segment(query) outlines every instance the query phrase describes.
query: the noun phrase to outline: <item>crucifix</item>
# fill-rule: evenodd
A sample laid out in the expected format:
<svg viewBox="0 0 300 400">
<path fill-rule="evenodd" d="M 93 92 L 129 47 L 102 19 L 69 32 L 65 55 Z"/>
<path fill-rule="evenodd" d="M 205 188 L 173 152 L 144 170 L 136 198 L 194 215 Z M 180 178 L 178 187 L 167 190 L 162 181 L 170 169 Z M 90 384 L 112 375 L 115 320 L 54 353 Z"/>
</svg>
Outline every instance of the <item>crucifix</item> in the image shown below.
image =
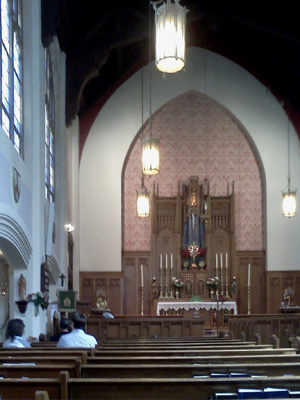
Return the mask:
<svg viewBox="0 0 300 400">
<path fill-rule="evenodd" d="M 59 277 L 61 280 L 61 285 L 63 288 L 64 282 L 64 280 L 66 277 L 63 273 L 59 275 Z"/>
</svg>

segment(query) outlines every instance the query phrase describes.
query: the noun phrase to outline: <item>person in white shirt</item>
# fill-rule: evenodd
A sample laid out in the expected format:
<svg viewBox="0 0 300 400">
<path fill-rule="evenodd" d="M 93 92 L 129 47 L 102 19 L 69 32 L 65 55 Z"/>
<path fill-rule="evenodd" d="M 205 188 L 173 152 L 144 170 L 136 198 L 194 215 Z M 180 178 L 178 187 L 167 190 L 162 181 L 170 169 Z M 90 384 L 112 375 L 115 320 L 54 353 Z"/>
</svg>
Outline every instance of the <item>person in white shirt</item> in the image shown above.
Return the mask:
<svg viewBox="0 0 300 400">
<path fill-rule="evenodd" d="M 85 333 L 86 319 L 84 315 L 77 312 L 75 312 L 72 318 L 72 322 L 73 328 L 71 332 L 62 336 L 61 337 L 58 342 L 57 347 L 77 347 L 92 348 L 97 347 L 98 343 L 94 336 Z"/>
<path fill-rule="evenodd" d="M 8 322 L 8 324 L 6 334 L 6 336 L 7 340 L 3 343 L 3 347 L 6 348 L 20 348 L 31 347 L 31 345 L 29 341 L 22 337 L 24 333 L 25 329 L 25 325 L 22 319 L 13 319 Z"/>
</svg>

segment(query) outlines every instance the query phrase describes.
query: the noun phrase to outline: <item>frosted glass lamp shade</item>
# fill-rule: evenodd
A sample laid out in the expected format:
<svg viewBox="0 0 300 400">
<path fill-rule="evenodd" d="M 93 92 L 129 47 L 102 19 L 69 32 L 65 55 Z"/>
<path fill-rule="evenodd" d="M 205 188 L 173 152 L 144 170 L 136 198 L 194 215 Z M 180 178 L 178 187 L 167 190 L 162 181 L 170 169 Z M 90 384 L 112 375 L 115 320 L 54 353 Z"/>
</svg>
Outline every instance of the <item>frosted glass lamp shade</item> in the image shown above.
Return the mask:
<svg viewBox="0 0 300 400">
<path fill-rule="evenodd" d="M 283 216 L 290 218 L 296 215 L 296 192 L 294 191 L 287 191 L 282 194 L 282 206 Z"/>
<path fill-rule="evenodd" d="M 158 173 L 159 171 L 159 140 L 155 138 L 151 137 L 142 140 L 142 156 L 143 174 L 148 175 L 154 175 Z"/>
<path fill-rule="evenodd" d="M 183 69 L 185 64 L 185 36 L 186 14 L 188 11 L 186 8 L 181 6 L 177 0 L 172 4 L 170 0 L 167 0 L 167 3 L 163 3 L 158 9 L 154 4 L 155 14 L 156 38 L 156 66 L 161 72 L 170 73 L 176 73 Z"/>
<path fill-rule="evenodd" d="M 138 217 L 148 217 L 150 213 L 150 207 L 149 192 L 144 188 L 143 188 L 138 192 L 137 193 L 137 213 Z"/>
</svg>

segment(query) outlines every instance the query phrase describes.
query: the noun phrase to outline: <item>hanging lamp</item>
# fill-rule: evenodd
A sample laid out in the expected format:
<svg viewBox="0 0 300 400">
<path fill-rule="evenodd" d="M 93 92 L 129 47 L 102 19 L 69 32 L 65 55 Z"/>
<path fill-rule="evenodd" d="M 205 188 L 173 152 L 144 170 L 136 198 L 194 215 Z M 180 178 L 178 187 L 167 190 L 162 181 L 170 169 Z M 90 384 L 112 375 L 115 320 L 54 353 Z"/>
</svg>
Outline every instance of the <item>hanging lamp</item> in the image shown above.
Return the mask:
<svg viewBox="0 0 300 400">
<path fill-rule="evenodd" d="M 155 13 L 156 39 L 156 66 L 159 71 L 166 73 L 175 73 L 181 71 L 185 65 L 185 36 L 186 14 L 189 10 L 179 4 L 179 0 L 175 0 L 173 4 L 170 0 L 168 0 L 158 7 L 156 4 L 162 2 L 152 2 Z"/>
<path fill-rule="evenodd" d="M 137 213 L 138 217 L 148 217 L 150 213 L 150 206 L 149 191 L 145 188 L 144 183 L 144 178 L 142 175 L 141 182 L 141 188 L 137 193 Z"/>
<path fill-rule="evenodd" d="M 288 121 L 288 153 L 288 184 L 286 189 L 282 193 L 282 208 L 283 216 L 288 218 L 292 217 L 296 215 L 296 191 L 298 190 L 291 190 L 290 183 L 290 131 L 290 127 L 289 118 Z"/>
<path fill-rule="evenodd" d="M 160 156 L 159 151 L 159 139 L 153 137 L 152 134 L 152 91 L 151 68 L 151 26 L 150 5 L 149 8 L 149 138 L 142 138 L 142 166 L 143 174 L 148 175 L 156 175 L 159 171 L 159 160 Z"/>
</svg>

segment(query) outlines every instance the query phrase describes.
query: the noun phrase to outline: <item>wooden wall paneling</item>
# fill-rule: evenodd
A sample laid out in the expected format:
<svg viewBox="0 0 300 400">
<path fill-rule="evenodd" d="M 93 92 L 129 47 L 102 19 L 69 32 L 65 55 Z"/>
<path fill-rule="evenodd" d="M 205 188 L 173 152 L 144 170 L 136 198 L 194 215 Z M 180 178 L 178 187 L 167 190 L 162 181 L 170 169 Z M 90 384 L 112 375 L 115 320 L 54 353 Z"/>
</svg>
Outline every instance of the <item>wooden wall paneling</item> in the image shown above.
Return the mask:
<svg viewBox="0 0 300 400">
<path fill-rule="evenodd" d="M 80 300 L 86 301 L 92 305 L 93 303 L 94 283 L 92 277 L 82 277 L 81 275 L 80 284 L 81 282 L 80 289 Z"/>
<path fill-rule="evenodd" d="M 150 259 L 148 253 L 146 256 L 142 256 L 138 257 L 137 262 L 137 272 L 139 276 L 137 279 L 138 283 L 139 281 L 138 290 L 138 294 L 140 301 L 140 306 L 141 308 L 141 294 L 140 290 L 141 274 L 141 265 L 143 265 L 143 278 L 144 282 L 143 297 L 143 315 L 151 315 L 151 290 L 152 275 L 149 266 Z M 138 313 L 139 315 L 141 310 L 141 309 L 140 308 Z"/>
<path fill-rule="evenodd" d="M 129 258 L 125 258 L 124 268 L 123 291 L 123 307 L 124 315 L 137 315 L 138 312 L 139 300 L 137 297 L 137 283 L 136 262 L 136 258 L 131 257 Z"/>
<path fill-rule="evenodd" d="M 250 289 L 250 313 L 253 314 L 265 313 L 267 309 L 267 303 L 265 269 L 265 253 L 262 251 L 256 251 L 250 252 L 237 252 L 238 267 L 237 280 L 237 306 L 239 314 L 248 314 L 248 265 L 251 264 Z"/>
<path fill-rule="evenodd" d="M 113 314 L 120 314 L 123 312 L 121 302 L 121 287 L 122 273 L 114 271 L 104 271 L 100 272 L 96 271 L 81 271 L 80 274 L 80 298 L 81 302 L 86 303 L 86 313 L 91 313 L 92 309 L 96 307 L 97 290 L 102 289 L 106 291 L 108 306 L 111 310 Z M 114 285 L 110 285 L 110 279 L 114 281 Z"/>
<path fill-rule="evenodd" d="M 300 306 L 300 271 L 266 271 L 267 281 L 267 295 L 268 313 L 276 313 L 280 312 L 280 308 L 282 303 L 284 299 L 284 292 L 287 287 L 291 287 L 294 291 L 293 306 Z"/>
<path fill-rule="evenodd" d="M 124 252 L 123 257 L 123 271 L 124 275 L 123 282 L 123 315 L 141 315 L 141 264 L 143 264 L 144 294 L 144 315 L 150 315 L 151 311 L 151 289 L 152 275 L 149 269 L 150 261 L 150 252 Z"/>
<path fill-rule="evenodd" d="M 120 278 L 108 278 L 108 289 L 109 287 L 107 299 L 109 307 L 113 310 L 114 314 L 117 315 L 122 315 L 121 301 L 120 300 L 122 296 L 121 289 L 121 283 Z"/>
</svg>

